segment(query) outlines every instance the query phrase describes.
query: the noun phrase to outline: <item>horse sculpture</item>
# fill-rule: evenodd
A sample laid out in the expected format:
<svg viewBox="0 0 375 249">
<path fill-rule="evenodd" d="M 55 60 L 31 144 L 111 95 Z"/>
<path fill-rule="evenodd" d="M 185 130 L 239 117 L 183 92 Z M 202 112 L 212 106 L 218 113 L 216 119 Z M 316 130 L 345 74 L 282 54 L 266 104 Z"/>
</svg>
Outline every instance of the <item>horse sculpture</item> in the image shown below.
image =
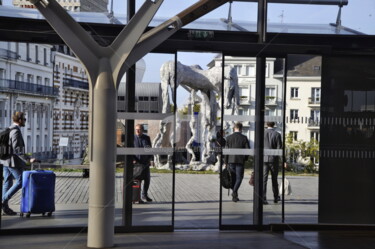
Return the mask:
<svg viewBox="0 0 375 249">
<path fill-rule="evenodd" d="M 212 155 L 211 141 L 215 136 L 216 132 L 217 116 L 218 109 L 221 105 L 221 99 L 223 89 L 224 91 L 224 105 L 226 109 L 231 109 L 231 115 L 238 113 L 239 99 L 239 92 L 237 72 L 232 66 L 224 66 L 224 80 L 223 77 L 223 68 L 219 66 L 204 70 L 199 66 L 195 65 L 191 66 L 186 66 L 177 61 L 177 75 L 175 72 L 175 61 L 168 61 L 162 65 L 160 71 L 163 106 L 162 113 L 170 113 L 169 88 L 170 86 L 173 99 L 176 87 L 181 86 L 185 89 L 190 92 L 190 106 L 194 106 L 197 97 L 196 93 L 200 91 L 201 95 L 200 120 L 200 135 L 198 138 L 201 145 L 201 163 L 208 164 L 208 158 Z M 193 114 L 190 118 L 190 127 L 192 136 L 186 145 L 187 150 L 191 156 L 191 163 L 196 160 L 192 147 L 193 142 L 196 138 L 196 130 L 199 120 Z M 153 147 L 160 147 L 161 143 L 166 131 L 167 121 L 161 121 L 159 133 L 153 142 Z M 160 168 L 170 168 L 169 164 L 161 167 L 158 155 L 155 159 L 155 165 Z M 180 121 L 176 120 L 176 130 L 179 130 Z M 170 138 L 175 139 L 173 134 L 171 134 Z"/>
</svg>

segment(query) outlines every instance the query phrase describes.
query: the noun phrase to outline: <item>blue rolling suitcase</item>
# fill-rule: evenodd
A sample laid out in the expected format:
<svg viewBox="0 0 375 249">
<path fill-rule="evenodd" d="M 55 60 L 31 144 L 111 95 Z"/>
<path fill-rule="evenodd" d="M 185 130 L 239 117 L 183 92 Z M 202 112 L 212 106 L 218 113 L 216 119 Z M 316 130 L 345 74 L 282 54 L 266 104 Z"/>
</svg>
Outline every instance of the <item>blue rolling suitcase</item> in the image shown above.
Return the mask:
<svg viewBox="0 0 375 249">
<path fill-rule="evenodd" d="M 20 214 L 22 217 L 25 213 L 26 217 L 28 217 L 33 213 L 45 215 L 51 216 L 55 209 L 55 202 L 54 198 L 55 188 L 55 181 L 56 177 L 53 171 L 45 170 L 33 170 L 29 171 L 23 171 L 23 178 L 21 202 L 21 210 Z"/>
</svg>

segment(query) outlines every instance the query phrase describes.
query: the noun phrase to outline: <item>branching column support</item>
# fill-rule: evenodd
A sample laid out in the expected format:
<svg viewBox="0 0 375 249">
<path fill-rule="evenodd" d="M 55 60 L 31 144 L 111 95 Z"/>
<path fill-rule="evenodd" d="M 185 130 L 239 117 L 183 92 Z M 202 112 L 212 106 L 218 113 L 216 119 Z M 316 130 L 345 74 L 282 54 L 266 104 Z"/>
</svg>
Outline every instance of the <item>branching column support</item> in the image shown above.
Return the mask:
<svg viewBox="0 0 375 249">
<path fill-rule="evenodd" d="M 87 246 L 95 248 L 105 248 L 113 246 L 114 230 L 114 211 L 116 139 L 117 103 L 117 90 L 121 79 L 124 73 L 141 58 L 164 41 L 184 25 L 189 23 L 227 2 L 226 0 L 202 0 L 158 26 L 143 34 L 145 29 L 164 0 L 145 0 L 145 2 L 110 46 L 104 47 L 98 45 L 90 35 L 54 0 L 28 0 L 40 11 L 47 21 L 76 55 L 87 70 L 89 81 L 90 111 L 89 142 L 90 173 L 88 239 Z"/>
</svg>

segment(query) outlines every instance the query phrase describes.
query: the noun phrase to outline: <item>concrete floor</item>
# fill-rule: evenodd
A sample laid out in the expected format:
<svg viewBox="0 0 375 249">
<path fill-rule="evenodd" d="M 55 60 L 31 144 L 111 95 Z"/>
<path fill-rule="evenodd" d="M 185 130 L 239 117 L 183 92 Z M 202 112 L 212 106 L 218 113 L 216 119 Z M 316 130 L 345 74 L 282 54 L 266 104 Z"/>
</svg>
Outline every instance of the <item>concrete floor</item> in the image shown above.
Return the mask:
<svg viewBox="0 0 375 249">
<path fill-rule="evenodd" d="M 297 249 L 301 248 L 322 249 L 369 249 L 375 248 L 375 231 L 339 231 L 309 232 L 289 232 L 279 233 L 247 231 L 234 231 L 226 232 L 214 230 L 179 230 L 179 231 L 163 233 L 138 233 L 116 234 L 114 240 L 115 248 L 126 248 L 147 249 L 151 248 L 166 249 L 204 249 L 208 248 L 217 249 L 247 249 L 251 248 L 262 249 Z M 0 247 L 3 249 L 60 249 L 58 248 L 71 249 L 86 248 L 87 234 L 81 233 L 80 234 L 16 235 L 0 236 Z"/>
</svg>

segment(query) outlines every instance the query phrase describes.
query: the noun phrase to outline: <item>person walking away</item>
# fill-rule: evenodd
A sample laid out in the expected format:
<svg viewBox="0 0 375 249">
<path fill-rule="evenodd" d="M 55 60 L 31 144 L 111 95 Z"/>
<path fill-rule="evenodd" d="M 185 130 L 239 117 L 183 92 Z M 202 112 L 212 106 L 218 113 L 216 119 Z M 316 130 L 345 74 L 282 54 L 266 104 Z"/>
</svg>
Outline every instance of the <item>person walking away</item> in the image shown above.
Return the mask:
<svg viewBox="0 0 375 249">
<path fill-rule="evenodd" d="M 10 158 L 5 160 L 0 160 L 0 162 L 3 166 L 3 177 L 4 179 L 2 191 L 3 191 L 2 204 L 2 210 L 5 215 L 16 215 L 17 213 L 12 210 L 9 206 L 9 201 L 12 197 L 18 190 L 22 188 L 22 174 L 27 165 L 36 161 L 36 158 L 29 158 L 25 153 L 25 146 L 23 138 L 21 132 L 20 128 L 25 126 L 26 119 L 24 113 L 16 111 L 12 117 L 14 123 L 9 127 L 11 130 L 9 136 L 10 154 Z M 14 177 L 15 183 L 12 182 Z"/>
<path fill-rule="evenodd" d="M 274 203 L 279 203 L 280 199 L 278 187 L 278 180 L 277 180 L 279 168 L 279 156 L 273 156 L 265 155 L 264 158 L 263 193 L 263 204 L 268 204 L 266 192 L 267 192 L 267 184 L 269 172 L 271 172 L 272 186 L 274 197 Z M 264 133 L 264 149 L 282 149 L 282 145 L 281 134 L 274 129 L 275 123 L 273 122 L 267 122 L 267 128 Z"/>
<path fill-rule="evenodd" d="M 142 192 L 142 200 L 145 201 L 150 202 L 154 201 L 148 196 L 148 191 L 151 179 L 150 170 L 151 161 L 153 156 L 151 155 L 135 155 L 134 158 L 133 162 L 134 164 L 138 163 L 143 165 L 144 167 L 145 173 L 144 171 L 145 177 Z M 151 146 L 151 142 L 150 137 L 144 134 L 143 135 L 144 129 L 143 125 L 139 124 L 138 123 L 135 127 L 134 143 L 134 147 L 139 148 L 150 148 Z"/>
<path fill-rule="evenodd" d="M 231 173 L 232 177 L 232 201 L 235 202 L 239 201 L 238 194 L 238 190 L 242 182 L 244 175 L 244 164 L 248 159 L 248 155 L 225 155 L 225 163 L 229 165 L 229 169 Z M 247 137 L 241 133 L 243 125 L 239 122 L 237 122 L 234 127 L 234 133 L 227 137 L 226 146 L 228 148 L 239 148 L 248 149 L 250 148 L 249 141 Z"/>
</svg>

